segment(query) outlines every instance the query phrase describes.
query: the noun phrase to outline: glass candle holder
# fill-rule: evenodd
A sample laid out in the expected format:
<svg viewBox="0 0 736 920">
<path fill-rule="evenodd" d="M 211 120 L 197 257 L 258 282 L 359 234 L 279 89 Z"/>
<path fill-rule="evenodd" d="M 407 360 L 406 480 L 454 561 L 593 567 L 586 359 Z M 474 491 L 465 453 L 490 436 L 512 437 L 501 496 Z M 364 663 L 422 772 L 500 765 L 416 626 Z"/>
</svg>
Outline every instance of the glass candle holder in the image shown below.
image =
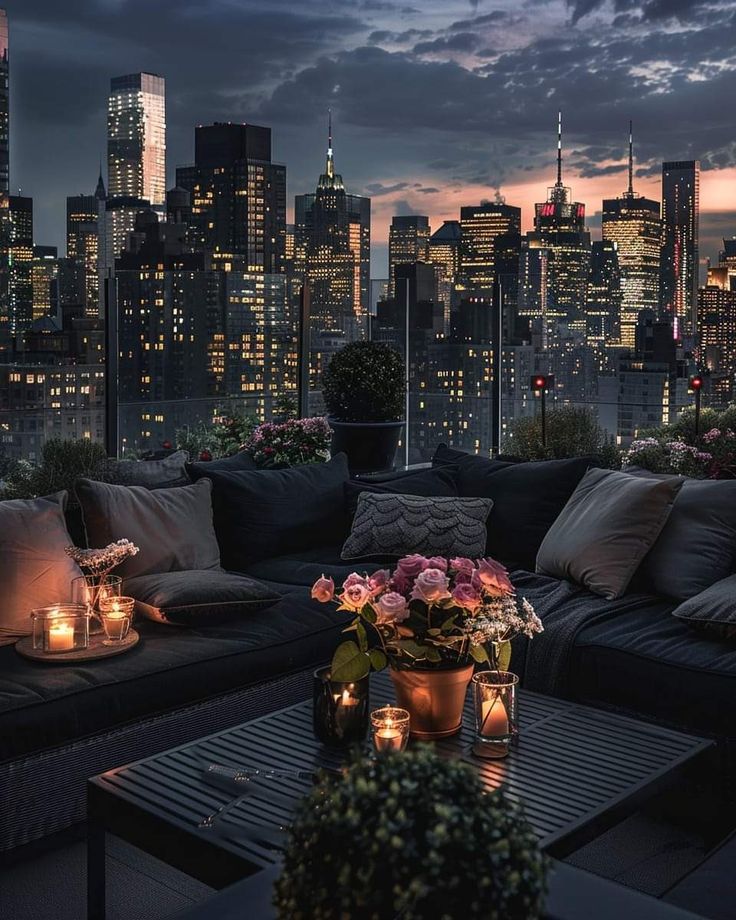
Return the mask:
<svg viewBox="0 0 736 920">
<path fill-rule="evenodd" d="M 367 735 L 369 720 L 369 680 L 368 675 L 357 682 L 340 682 L 331 680 L 329 668 L 322 668 L 314 672 L 313 697 L 313 726 L 316 737 L 325 744 L 334 745 L 347 745 L 363 741 Z"/>
<path fill-rule="evenodd" d="M 389 706 L 375 710 L 371 715 L 371 720 L 373 739 L 373 745 L 377 753 L 399 753 L 405 749 L 409 739 L 410 729 L 410 715 L 407 710 L 395 707 Z"/>
<path fill-rule="evenodd" d="M 508 671 L 482 671 L 472 677 L 476 727 L 476 739 L 472 750 L 477 756 L 489 758 L 502 758 L 508 754 L 510 745 L 518 733 L 517 704 L 517 694 L 518 676 Z"/>
<path fill-rule="evenodd" d="M 127 638 L 133 616 L 135 601 L 133 597 L 117 596 L 109 596 L 100 599 L 100 606 L 99 615 L 106 638 L 103 641 L 103 645 L 113 645 L 123 641 Z"/>
<path fill-rule="evenodd" d="M 89 613 L 86 605 L 60 604 L 33 610 L 31 614 L 33 629 L 33 647 L 50 654 L 87 649 L 89 642 Z"/>
<path fill-rule="evenodd" d="M 122 593 L 122 577 L 114 575 L 84 575 L 72 579 L 72 603 L 88 605 L 93 612 L 99 612 L 101 600 L 112 597 L 120 597 Z"/>
</svg>

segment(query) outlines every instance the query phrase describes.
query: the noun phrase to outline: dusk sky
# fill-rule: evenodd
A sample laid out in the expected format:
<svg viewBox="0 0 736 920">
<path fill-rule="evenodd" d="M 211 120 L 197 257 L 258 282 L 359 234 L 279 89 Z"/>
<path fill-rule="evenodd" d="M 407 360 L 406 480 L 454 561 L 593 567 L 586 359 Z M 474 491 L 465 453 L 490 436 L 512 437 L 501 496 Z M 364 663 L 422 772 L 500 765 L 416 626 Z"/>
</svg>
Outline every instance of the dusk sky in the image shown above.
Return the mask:
<svg viewBox="0 0 736 920">
<path fill-rule="evenodd" d="M 34 197 L 37 242 L 64 245 L 65 195 L 93 191 L 105 147 L 106 102 L 110 76 L 148 69 L 167 78 L 168 174 L 173 185 L 175 167 L 193 160 L 193 125 L 217 120 L 250 121 L 273 127 L 274 159 L 286 164 L 291 215 L 294 194 L 313 190 L 323 166 L 328 106 L 333 110 L 336 165 L 350 191 L 373 197 L 374 275 L 386 275 L 386 229 L 394 213 L 428 213 L 434 230 L 445 219 L 457 218 L 460 206 L 503 195 L 508 203 L 521 206 L 524 230 L 532 224 L 533 202 L 543 200 L 554 178 L 557 109 L 563 112 L 566 183 L 586 206 L 591 230 L 599 236 L 601 198 L 620 194 L 626 187 L 626 145 L 629 117 L 635 122 L 636 190 L 660 200 L 659 179 L 662 159 L 701 159 L 701 256 L 716 256 L 721 236 L 736 235 L 736 2 L 711 0 L 244 0 L 12 0 L 7 3 L 11 49 L 11 185 Z"/>
</svg>

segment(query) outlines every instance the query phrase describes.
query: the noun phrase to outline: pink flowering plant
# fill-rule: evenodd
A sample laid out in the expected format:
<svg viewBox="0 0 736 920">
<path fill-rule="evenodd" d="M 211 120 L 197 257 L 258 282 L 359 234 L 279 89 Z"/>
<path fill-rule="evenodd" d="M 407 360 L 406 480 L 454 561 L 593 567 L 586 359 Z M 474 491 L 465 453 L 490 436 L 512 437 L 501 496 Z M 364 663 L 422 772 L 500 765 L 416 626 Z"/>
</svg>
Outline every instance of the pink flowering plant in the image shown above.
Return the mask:
<svg viewBox="0 0 736 920">
<path fill-rule="evenodd" d="M 312 597 L 323 603 L 336 602 L 339 610 L 352 614 L 352 621 L 345 631 L 355 635 L 338 645 L 330 668 L 335 681 L 357 681 L 372 670 L 381 670 L 389 664 L 396 669 L 430 668 L 437 669 L 463 666 L 472 662 L 489 663 L 493 669 L 507 669 L 510 657 L 510 639 L 521 634 L 531 637 L 544 628 L 527 599 L 518 600 L 506 569 L 493 559 L 428 557 L 414 554 L 402 558 L 393 572 L 383 568 L 370 575 L 351 573 L 338 592 L 332 578 L 323 576 L 312 586 Z M 369 630 L 376 637 L 376 642 L 369 642 Z"/>
<path fill-rule="evenodd" d="M 285 466 L 326 461 L 330 455 L 331 430 L 325 418 L 316 417 L 305 419 L 294 419 L 279 423 L 265 423 L 258 426 L 244 444 L 242 449 L 251 454 L 257 465 L 262 467 Z"/>
</svg>

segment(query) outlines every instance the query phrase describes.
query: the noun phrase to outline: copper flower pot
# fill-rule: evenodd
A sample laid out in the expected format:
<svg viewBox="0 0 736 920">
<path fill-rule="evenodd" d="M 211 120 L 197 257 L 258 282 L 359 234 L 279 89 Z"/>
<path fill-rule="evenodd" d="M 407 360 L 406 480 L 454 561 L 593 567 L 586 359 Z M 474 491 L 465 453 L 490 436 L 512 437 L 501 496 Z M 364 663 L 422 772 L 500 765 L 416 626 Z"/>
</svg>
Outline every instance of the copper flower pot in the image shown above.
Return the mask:
<svg viewBox="0 0 736 920">
<path fill-rule="evenodd" d="M 394 685 L 398 706 L 410 712 L 410 733 L 412 737 L 422 740 L 430 740 L 454 735 L 461 729 L 463 709 L 467 690 L 474 668 L 473 664 L 448 670 L 401 670 L 390 668 L 390 674 Z"/>
</svg>

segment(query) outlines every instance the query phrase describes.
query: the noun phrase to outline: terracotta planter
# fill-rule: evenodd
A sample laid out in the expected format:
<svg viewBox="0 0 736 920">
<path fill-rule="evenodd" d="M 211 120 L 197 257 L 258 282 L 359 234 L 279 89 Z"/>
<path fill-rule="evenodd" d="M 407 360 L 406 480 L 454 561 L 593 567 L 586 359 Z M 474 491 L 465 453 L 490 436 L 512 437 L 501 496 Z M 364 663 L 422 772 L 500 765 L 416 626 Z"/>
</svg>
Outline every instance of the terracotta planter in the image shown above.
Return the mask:
<svg viewBox="0 0 736 920">
<path fill-rule="evenodd" d="M 410 735 L 424 741 L 455 735 L 462 727 L 462 715 L 468 686 L 475 666 L 470 664 L 463 667 L 444 670 L 398 670 L 390 667 L 390 674 L 394 685 L 398 706 L 409 711 L 411 718 Z"/>
</svg>

